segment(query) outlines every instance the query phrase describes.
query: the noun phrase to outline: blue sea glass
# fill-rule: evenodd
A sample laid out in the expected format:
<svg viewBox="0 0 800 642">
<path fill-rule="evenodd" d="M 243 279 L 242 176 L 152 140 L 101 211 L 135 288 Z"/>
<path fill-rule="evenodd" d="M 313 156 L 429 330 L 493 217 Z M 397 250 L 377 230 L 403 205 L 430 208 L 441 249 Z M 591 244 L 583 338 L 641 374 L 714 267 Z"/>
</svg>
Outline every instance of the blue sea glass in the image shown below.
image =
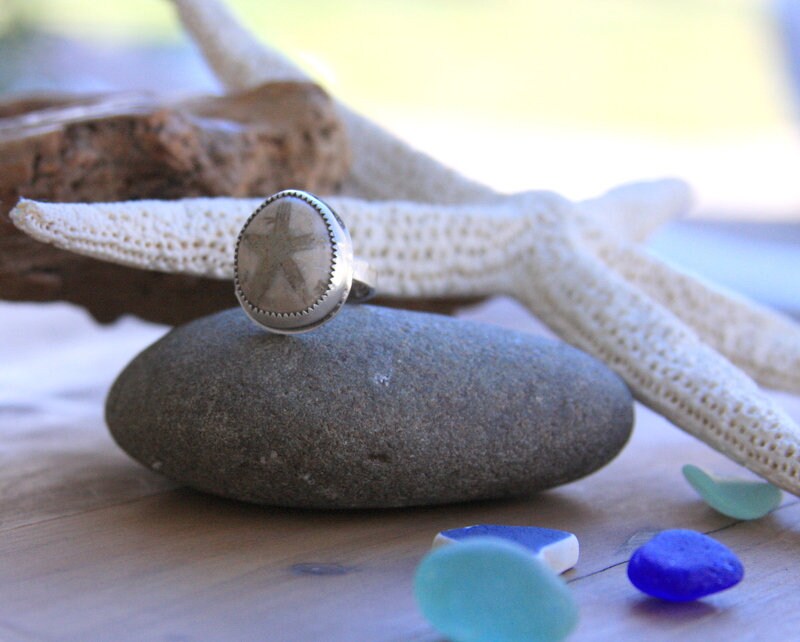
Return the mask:
<svg viewBox="0 0 800 642">
<path fill-rule="evenodd" d="M 492 536 L 517 543 L 523 546 L 544 562 L 553 570 L 560 574 L 576 565 L 579 557 L 579 544 L 575 534 L 566 531 L 532 526 L 524 526 L 481 524 L 442 531 L 434 538 L 434 546 L 464 541 L 476 537 Z"/>
<path fill-rule="evenodd" d="M 562 640 L 578 622 L 577 606 L 565 582 L 540 560 L 518 544 L 494 537 L 475 537 L 456 545 L 439 547 L 427 554 L 418 567 L 415 578 L 414 591 L 422 612 L 436 629 L 453 642 L 538 642 Z"/>
<path fill-rule="evenodd" d="M 692 601 L 734 586 L 743 578 L 744 570 L 740 561 L 730 549 L 708 536 L 691 530 L 675 529 L 663 531 L 635 551 L 628 565 L 628 576 L 633 585 L 648 595 L 674 602 Z"/>
</svg>

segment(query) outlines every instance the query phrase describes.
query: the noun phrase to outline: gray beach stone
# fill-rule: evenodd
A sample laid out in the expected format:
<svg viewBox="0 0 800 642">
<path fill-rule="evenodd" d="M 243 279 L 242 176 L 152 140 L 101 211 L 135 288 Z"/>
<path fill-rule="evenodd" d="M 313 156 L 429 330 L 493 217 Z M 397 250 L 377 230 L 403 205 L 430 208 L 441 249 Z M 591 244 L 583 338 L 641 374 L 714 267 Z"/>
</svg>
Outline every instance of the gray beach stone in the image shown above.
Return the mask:
<svg viewBox="0 0 800 642">
<path fill-rule="evenodd" d="M 114 439 L 133 459 L 181 483 L 218 495 L 270 505 L 324 508 L 398 507 L 522 495 L 575 480 L 600 468 L 617 454 L 630 436 L 633 419 L 632 397 L 621 379 L 597 360 L 565 344 L 536 336 L 442 316 L 366 306 L 346 305 L 335 320 L 310 333 L 285 337 L 264 332 L 236 308 L 178 327 L 137 356 L 119 376 L 107 398 L 106 419 Z"/>
</svg>

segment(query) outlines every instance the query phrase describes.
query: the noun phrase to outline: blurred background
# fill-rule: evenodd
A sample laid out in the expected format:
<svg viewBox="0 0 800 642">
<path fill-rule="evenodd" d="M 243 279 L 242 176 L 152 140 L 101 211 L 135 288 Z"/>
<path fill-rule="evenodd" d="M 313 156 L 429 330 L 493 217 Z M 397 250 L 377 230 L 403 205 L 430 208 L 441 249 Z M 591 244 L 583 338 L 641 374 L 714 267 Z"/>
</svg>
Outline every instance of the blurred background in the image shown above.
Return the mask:
<svg viewBox="0 0 800 642">
<path fill-rule="evenodd" d="M 702 211 L 710 216 L 788 220 L 800 213 L 800 130 L 792 87 L 785 26 L 797 0 L 309 0 L 298 2 L 230 0 L 229 4 L 252 29 L 287 52 L 333 92 L 432 153 L 502 189 L 551 188 L 575 197 L 588 196 L 626 179 L 667 174 L 683 176 L 694 184 Z M 215 83 L 182 33 L 167 0 L 120 0 L 103 4 L 92 0 L 0 0 L 0 87 L 3 92 L 49 88 L 100 90 L 143 88 L 167 91 L 217 88 Z"/>
<path fill-rule="evenodd" d="M 800 271 L 800 100 L 800 0 L 306 0 L 302 2 L 229 0 L 230 7 L 256 32 L 285 51 L 331 91 L 419 147 L 501 190 L 551 188 L 574 198 L 588 197 L 627 180 L 672 175 L 688 179 L 697 194 L 694 227 L 671 226 L 652 240 L 653 249 L 676 262 L 796 315 L 800 309 L 800 279 L 789 278 Z M 0 0 L 0 90 L 2 94 L 51 88 L 90 91 L 141 89 L 175 92 L 220 90 L 179 26 L 168 0 Z"/>
</svg>

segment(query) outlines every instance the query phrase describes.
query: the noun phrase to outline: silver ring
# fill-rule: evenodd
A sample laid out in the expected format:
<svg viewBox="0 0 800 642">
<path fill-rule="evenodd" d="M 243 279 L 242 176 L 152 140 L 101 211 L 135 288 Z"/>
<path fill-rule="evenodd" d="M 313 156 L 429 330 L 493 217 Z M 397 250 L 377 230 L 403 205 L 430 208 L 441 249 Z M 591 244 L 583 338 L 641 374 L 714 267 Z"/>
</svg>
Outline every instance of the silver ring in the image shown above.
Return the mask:
<svg viewBox="0 0 800 642">
<path fill-rule="evenodd" d="M 250 318 L 271 332 L 289 334 L 309 331 L 330 320 L 346 301 L 363 301 L 374 295 L 375 275 L 366 263 L 354 259 L 352 243 L 348 230 L 339 216 L 319 198 L 301 190 L 284 190 L 269 197 L 246 221 L 237 239 L 235 253 L 235 290 L 238 301 Z"/>
</svg>

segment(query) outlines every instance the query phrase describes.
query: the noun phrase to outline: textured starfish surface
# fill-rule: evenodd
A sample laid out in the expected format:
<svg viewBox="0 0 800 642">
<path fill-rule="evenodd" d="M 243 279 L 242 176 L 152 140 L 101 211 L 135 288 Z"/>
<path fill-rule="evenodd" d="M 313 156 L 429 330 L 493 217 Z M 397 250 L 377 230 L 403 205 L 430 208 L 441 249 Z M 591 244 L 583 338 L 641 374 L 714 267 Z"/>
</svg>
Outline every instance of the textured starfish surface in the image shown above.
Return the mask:
<svg viewBox="0 0 800 642">
<path fill-rule="evenodd" d="M 639 244 L 655 227 L 689 208 L 689 191 L 681 181 L 669 180 L 623 185 L 593 200 L 574 203 L 554 193 L 534 191 L 504 196 L 451 170 L 340 104 L 353 154 L 353 165 L 344 196 L 325 197 L 351 229 L 356 254 L 372 263 L 380 276 L 379 289 L 387 295 L 418 297 L 506 294 L 517 298 L 564 339 L 602 359 L 626 380 L 637 398 L 685 430 L 784 489 L 800 496 L 800 429 L 756 384 L 800 393 L 800 328 L 787 318 L 664 264 Z M 12 221 L 35 238 L 93 257 L 147 269 L 230 278 L 233 272 L 233 249 L 239 229 L 261 200 L 216 198 L 98 204 L 59 204 L 22 201 L 12 213 Z M 173 0 L 182 20 L 222 82 L 229 88 L 243 88 L 271 80 L 306 80 L 306 75 L 276 51 L 255 40 L 217 0 Z"/>
</svg>

